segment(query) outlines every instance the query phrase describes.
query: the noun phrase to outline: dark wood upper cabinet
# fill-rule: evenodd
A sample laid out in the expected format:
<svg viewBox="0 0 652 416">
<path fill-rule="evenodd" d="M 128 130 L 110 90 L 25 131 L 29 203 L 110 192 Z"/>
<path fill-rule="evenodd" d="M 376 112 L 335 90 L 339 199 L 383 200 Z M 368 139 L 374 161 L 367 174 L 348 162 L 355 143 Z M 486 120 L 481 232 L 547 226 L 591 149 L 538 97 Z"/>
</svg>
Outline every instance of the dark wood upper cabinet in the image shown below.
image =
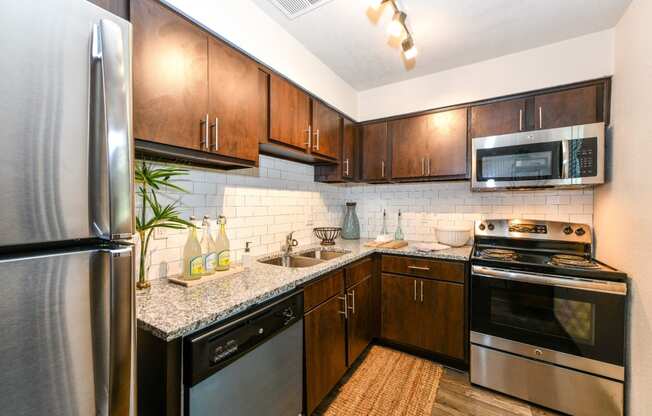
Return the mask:
<svg viewBox="0 0 652 416">
<path fill-rule="evenodd" d="M 388 123 L 388 129 L 392 145 L 392 178 L 402 179 L 403 178 L 413 178 L 426 176 L 425 164 L 426 148 L 427 140 L 431 133 L 428 130 L 428 116 L 421 116 L 395 120 Z"/>
<path fill-rule="evenodd" d="M 445 177 L 444 178 L 466 176 L 467 168 L 467 108 L 462 108 L 453 110 L 438 112 L 419 116 L 396 120 L 389 123 L 389 130 L 392 143 L 392 178 L 399 179 Z"/>
<path fill-rule="evenodd" d="M 312 99 L 312 135 L 311 152 L 335 159 L 338 159 L 340 155 L 341 143 L 342 120 L 338 113 L 320 102 Z"/>
<path fill-rule="evenodd" d="M 356 179 L 356 172 L 358 168 L 358 162 L 356 148 L 356 135 L 357 131 L 353 122 L 347 119 L 343 119 L 342 155 L 341 158 L 341 170 L 343 178 L 351 180 Z"/>
<path fill-rule="evenodd" d="M 305 315 L 304 320 L 305 356 L 307 414 L 312 414 L 316 407 L 346 372 L 346 321 L 343 313 L 344 303 L 339 296 L 335 296 L 321 304 Z"/>
<path fill-rule="evenodd" d="M 385 181 L 389 179 L 391 174 L 390 169 L 388 129 L 386 121 L 362 126 L 361 144 L 362 162 L 361 176 L 364 181 Z"/>
<path fill-rule="evenodd" d="M 129 0 L 89 0 L 90 2 L 95 4 L 116 15 L 124 19 L 129 20 L 130 8 L 129 4 Z"/>
<path fill-rule="evenodd" d="M 154 0 L 131 0 L 131 19 L 133 27 L 133 130 L 135 138 L 192 149 L 201 149 L 206 147 L 208 112 L 208 35 L 200 29 Z"/>
<path fill-rule="evenodd" d="M 427 130 L 430 134 L 426 135 L 426 176 L 447 178 L 452 177 L 464 177 L 467 173 L 467 150 L 468 146 L 467 133 L 467 107 L 453 110 L 438 112 L 427 116 Z"/>
<path fill-rule="evenodd" d="M 417 346 L 426 350 L 439 354 L 461 360 L 465 359 L 464 336 L 465 325 L 464 320 L 464 285 L 460 284 L 421 279 L 418 283 L 418 294 L 419 322 L 421 327 L 419 340 Z"/>
<path fill-rule="evenodd" d="M 513 100 L 502 101 L 471 107 L 471 138 L 507 134 L 527 130 L 526 119 L 526 99 L 515 99 Z"/>
<path fill-rule="evenodd" d="M 310 97 L 286 80 L 276 75 L 270 75 L 269 89 L 269 100 L 270 124 L 269 139 L 278 142 L 285 144 L 304 151 L 308 151 L 311 143 Z"/>
<path fill-rule="evenodd" d="M 209 38 L 209 110 L 210 118 L 209 150 L 225 156 L 254 161 L 258 159 L 258 139 L 260 135 L 260 112 L 258 108 L 260 97 L 264 92 L 259 90 L 259 72 L 257 64 L 234 49 L 215 39 Z"/>
<path fill-rule="evenodd" d="M 534 99 L 534 116 L 536 129 L 546 129 L 599 122 L 604 120 L 602 108 L 603 107 L 602 92 L 603 86 L 593 85 L 585 87 L 572 89 L 540 95 L 537 95 Z"/>
</svg>

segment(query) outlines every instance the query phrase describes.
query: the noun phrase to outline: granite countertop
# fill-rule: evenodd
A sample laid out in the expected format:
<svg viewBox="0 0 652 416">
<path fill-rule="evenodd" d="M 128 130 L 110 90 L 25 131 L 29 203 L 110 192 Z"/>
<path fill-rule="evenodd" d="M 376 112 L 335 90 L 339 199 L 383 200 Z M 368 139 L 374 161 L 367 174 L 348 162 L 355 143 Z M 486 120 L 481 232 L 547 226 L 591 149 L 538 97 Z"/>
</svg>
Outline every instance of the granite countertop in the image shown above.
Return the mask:
<svg viewBox="0 0 652 416">
<path fill-rule="evenodd" d="M 302 268 L 288 268 L 264 264 L 254 260 L 252 267 L 240 273 L 235 274 L 198 286 L 187 288 L 171 283 L 164 279 L 152 281 L 152 287 L 136 293 L 138 327 L 147 330 L 163 340 L 169 341 L 189 334 L 215 323 L 228 318 L 257 304 L 270 300 L 328 272 L 337 269 L 372 253 L 399 254 L 429 258 L 468 261 L 472 248 L 468 246 L 433 252 L 418 252 L 410 245 L 401 249 L 370 248 L 363 245 L 370 240 L 363 239 L 351 241 L 341 240 L 329 248 L 333 250 L 345 250 L 350 252 L 340 257 L 314 266 Z M 296 247 L 293 252 L 297 254 L 321 246 L 315 245 Z M 257 259 L 269 258 L 281 253 L 268 254 Z"/>
</svg>

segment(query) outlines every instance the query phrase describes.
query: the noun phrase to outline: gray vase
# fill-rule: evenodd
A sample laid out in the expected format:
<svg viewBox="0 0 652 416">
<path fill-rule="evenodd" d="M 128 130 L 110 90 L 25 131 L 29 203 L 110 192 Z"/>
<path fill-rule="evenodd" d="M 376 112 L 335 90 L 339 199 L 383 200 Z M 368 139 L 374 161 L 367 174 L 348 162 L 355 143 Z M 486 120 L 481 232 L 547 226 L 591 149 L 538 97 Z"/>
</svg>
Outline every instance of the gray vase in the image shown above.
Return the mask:
<svg viewBox="0 0 652 416">
<path fill-rule="evenodd" d="M 360 229 L 359 220 L 356 213 L 356 202 L 346 202 L 346 210 L 343 223 L 341 235 L 341 238 L 351 240 L 360 239 Z"/>
</svg>

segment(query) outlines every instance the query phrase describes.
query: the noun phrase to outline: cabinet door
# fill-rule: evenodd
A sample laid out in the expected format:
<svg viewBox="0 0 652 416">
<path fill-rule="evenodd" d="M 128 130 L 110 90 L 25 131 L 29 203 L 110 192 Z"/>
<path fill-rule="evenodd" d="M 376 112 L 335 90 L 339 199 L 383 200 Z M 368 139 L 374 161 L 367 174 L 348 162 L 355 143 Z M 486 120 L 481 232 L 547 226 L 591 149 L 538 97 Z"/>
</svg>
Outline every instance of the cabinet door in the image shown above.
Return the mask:
<svg viewBox="0 0 652 416">
<path fill-rule="evenodd" d="M 356 150 L 356 139 L 355 141 L 356 130 L 353 122 L 347 119 L 343 119 L 343 139 L 341 165 L 342 177 L 348 179 L 354 179 L 357 167 Z"/>
<path fill-rule="evenodd" d="M 346 370 L 346 351 L 345 338 L 346 324 L 344 315 L 340 313 L 344 307 L 344 302 L 336 295 L 304 316 L 305 356 L 307 413 L 311 415 L 317 406 L 344 374 Z"/>
<path fill-rule="evenodd" d="M 431 130 L 432 124 L 428 122 L 431 116 L 418 116 L 392 121 L 388 123 L 388 130 L 392 145 L 392 178 L 412 178 L 425 176 L 426 172 L 425 168 L 426 146 L 427 141 L 433 132 Z"/>
<path fill-rule="evenodd" d="M 426 174 L 430 177 L 462 176 L 467 174 L 467 108 L 461 108 L 455 110 L 445 111 L 427 115 L 427 127 L 421 127 L 427 132 L 426 141 L 427 154 L 426 159 Z"/>
<path fill-rule="evenodd" d="M 194 149 L 204 149 L 207 130 L 206 124 L 208 109 L 208 38 L 206 33 L 154 0 L 131 0 L 131 15 L 133 28 L 133 129 L 135 138 Z"/>
<path fill-rule="evenodd" d="M 526 111 L 525 99 L 518 99 L 514 100 L 503 101 L 471 107 L 471 138 L 513 133 L 526 130 Z"/>
<path fill-rule="evenodd" d="M 537 129 L 545 129 L 592 123 L 603 121 L 602 112 L 598 111 L 599 107 L 603 104 L 598 99 L 598 86 L 593 85 L 586 87 L 562 91 L 543 95 L 536 96 L 534 100 L 535 104 L 535 124 Z"/>
<path fill-rule="evenodd" d="M 313 116 L 312 131 L 313 136 L 311 152 L 336 159 L 340 156 L 341 132 L 341 118 L 338 113 L 316 100 L 312 100 L 312 112 Z"/>
<path fill-rule="evenodd" d="M 270 75 L 270 139 L 282 143 L 308 151 L 311 140 L 309 128 L 310 124 L 310 98 L 303 92 L 284 79 L 274 75 Z"/>
<path fill-rule="evenodd" d="M 210 150 L 226 156 L 255 161 L 258 156 L 258 142 L 260 123 L 258 105 L 260 99 L 259 82 L 259 74 L 257 64 L 237 51 L 215 39 L 211 38 L 209 42 L 209 111 L 211 125 L 209 143 Z"/>
<path fill-rule="evenodd" d="M 370 343 L 373 337 L 374 319 L 372 296 L 373 291 L 372 284 L 372 278 L 371 275 L 348 290 L 347 295 L 349 299 L 348 339 L 348 361 L 349 365 L 354 362 Z"/>
<path fill-rule="evenodd" d="M 420 339 L 417 300 L 419 285 L 419 279 L 398 276 L 387 274 L 381 274 L 381 337 L 385 339 L 403 344 L 414 345 L 419 345 Z"/>
<path fill-rule="evenodd" d="M 387 122 L 371 124 L 362 127 L 362 176 L 363 180 L 371 181 L 388 179 L 390 176 L 388 162 L 388 145 Z"/>
<path fill-rule="evenodd" d="M 423 279 L 419 283 L 418 291 L 419 305 L 417 319 L 421 325 L 419 341 L 416 345 L 427 350 L 450 357 L 462 360 L 464 356 L 464 285 Z"/>
</svg>

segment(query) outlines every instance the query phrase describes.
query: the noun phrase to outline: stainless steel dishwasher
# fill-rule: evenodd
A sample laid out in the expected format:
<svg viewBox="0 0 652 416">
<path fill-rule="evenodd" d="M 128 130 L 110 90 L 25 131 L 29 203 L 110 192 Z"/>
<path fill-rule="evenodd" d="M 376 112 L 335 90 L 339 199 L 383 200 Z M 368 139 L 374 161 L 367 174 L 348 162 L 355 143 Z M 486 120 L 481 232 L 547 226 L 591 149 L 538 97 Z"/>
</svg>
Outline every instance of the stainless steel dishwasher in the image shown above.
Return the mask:
<svg viewBox="0 0 652 416">
<path fill-rule="evenodd" d="M 303 406 L 303 295 L 299 292 L 272 303 L 225 324 L 207 329 L 186 339 L 184 369 L 185 416 L 252 416 L 288 416 L 301 415 Z"/>
</svg>

